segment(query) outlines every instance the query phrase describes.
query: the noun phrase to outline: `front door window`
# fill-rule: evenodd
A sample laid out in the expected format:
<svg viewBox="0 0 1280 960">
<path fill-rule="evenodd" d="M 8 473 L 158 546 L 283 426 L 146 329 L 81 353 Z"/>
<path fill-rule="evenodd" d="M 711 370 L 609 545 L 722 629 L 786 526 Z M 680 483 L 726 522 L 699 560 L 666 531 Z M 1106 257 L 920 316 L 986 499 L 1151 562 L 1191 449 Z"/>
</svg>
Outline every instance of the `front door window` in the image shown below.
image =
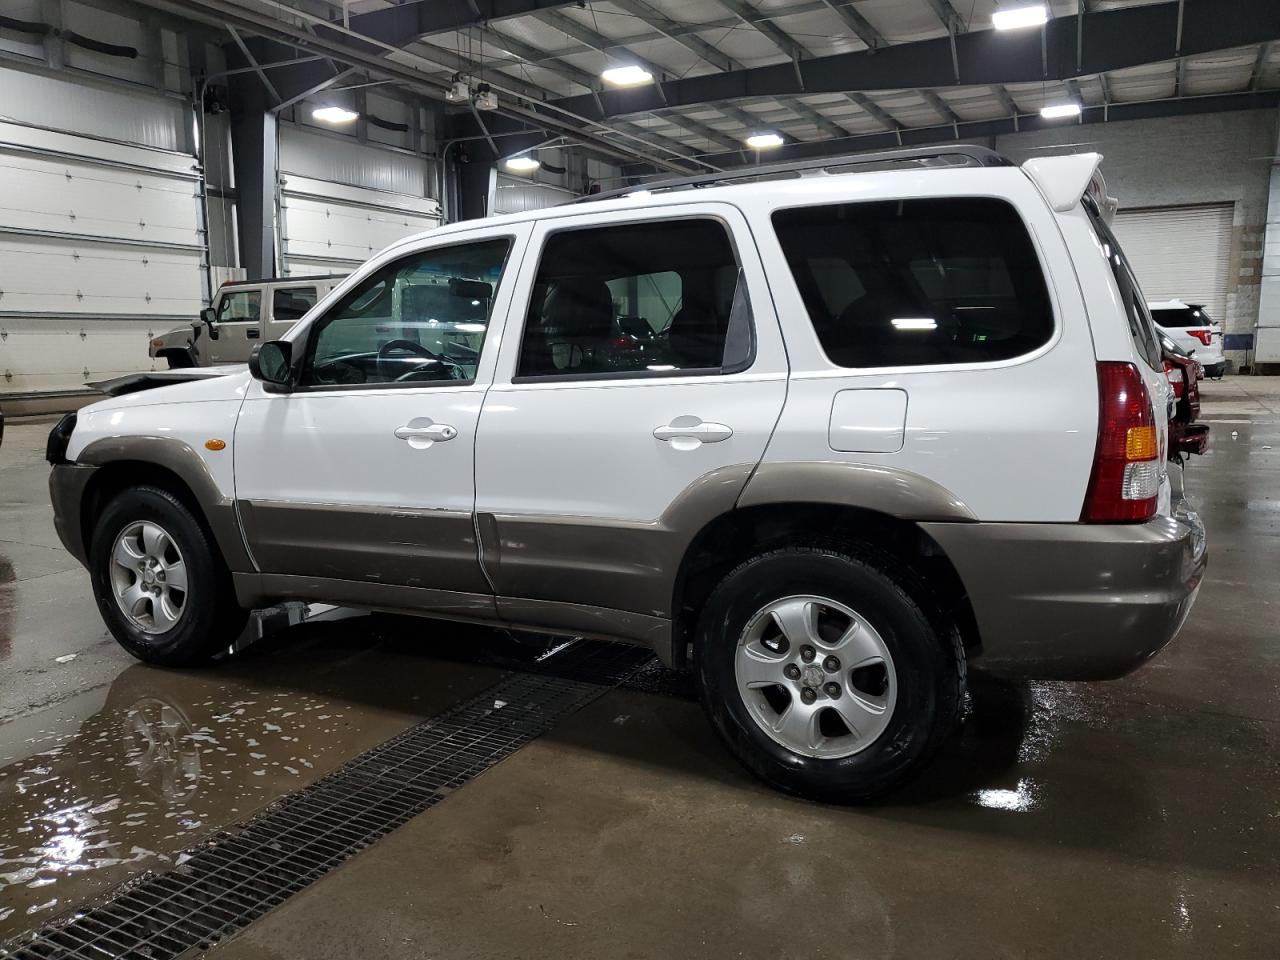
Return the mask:
<svg viewBox="0 0 1280 960">
<path fill-rule="evenodd" d="M 302 373 L 302 384 L 312 386 L 372 384 L 409 384 L 436 381 L 470 382 L 474 380 L 496 290 L 511 243 L 503 238 L 423 251 L 389 263 L 366 278 L 314 324 Z"/>
<path fill-rule="evenodd" d="M 217 322 L 256 321 L 260 318 L 261 302 L 261 293 L 258 289 L 225 293 L 220 302 L 216 318 Z"/>
</svg>

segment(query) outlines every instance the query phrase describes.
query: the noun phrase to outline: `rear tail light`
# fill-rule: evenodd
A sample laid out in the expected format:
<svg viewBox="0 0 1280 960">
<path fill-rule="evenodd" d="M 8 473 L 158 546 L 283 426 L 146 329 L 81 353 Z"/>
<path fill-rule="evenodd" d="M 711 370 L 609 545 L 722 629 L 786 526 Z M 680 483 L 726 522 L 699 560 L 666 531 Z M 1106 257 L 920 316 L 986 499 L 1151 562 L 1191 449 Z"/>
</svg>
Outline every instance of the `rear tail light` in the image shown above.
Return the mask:
<svg viewBox="0 0 1280 960">
<path fill-rule="evenodd" d="M 1149 394 L 1136 365 L 1127 362 L 1103 361 L 1097 364 L 1099 395 L 1099 431 L 1094 463 L 1081 519 L 1085 522 L 1142 522 L 1155 515 L 1161 476 L 1159 443 Z"/>
<path fill-rule="evenodd" d="M 1212 341 L 1212 331 L 1208 328 L 1203 329 L 1189 329 L 1187 332 L 1194 337 L 1205 346 L 1211 345 Z"/>
<path fill-rule="evenodd" d="M 1170 361 L 1166 360 L 1164 364 L 1166 375 L 1173 389 L 1175 397 L 1181 399 L 1184 395 L 1186 384 L 1186 379 L 1182 367 Z"/>
</svg>

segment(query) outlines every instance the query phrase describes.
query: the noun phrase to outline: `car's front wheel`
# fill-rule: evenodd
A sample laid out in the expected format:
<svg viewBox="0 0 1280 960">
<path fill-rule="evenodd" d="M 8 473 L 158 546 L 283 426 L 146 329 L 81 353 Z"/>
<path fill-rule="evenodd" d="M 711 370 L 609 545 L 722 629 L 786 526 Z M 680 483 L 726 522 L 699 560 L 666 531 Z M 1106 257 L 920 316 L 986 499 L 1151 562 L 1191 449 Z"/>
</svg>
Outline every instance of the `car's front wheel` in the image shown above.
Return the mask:
<svg viewBox="0 0 1280 960">
<path fill-rule="evenodd" d="M 119 643 L 139 660 L 167 666 L 189 666 L 207 661 L 219 650 L 229 646 L 243 627 L 248 614 L 236 604 L 228 575 L 205 529 L 179 499 L 164 489 L 144 486 L 125 490 L 111 500 L 98 518 L 91 543 L 89 568 L 97 603 L 106 624 Z"/>
<path fill-rule="evenodd" d="M 868 799 L 900 784 L 926 763 L 956 724 L 964 691 L 965 663 L 959 635 L 922 605 L 923 590 L 907 568 L 867 546 L 801 546 L 760 553 L 729 573 L 712 593 L 700 618 L 694 656 L 706 711 L 733 752 L 746 767 L 772 786 L 813 799 L 846 802 Z"/>
</svg>

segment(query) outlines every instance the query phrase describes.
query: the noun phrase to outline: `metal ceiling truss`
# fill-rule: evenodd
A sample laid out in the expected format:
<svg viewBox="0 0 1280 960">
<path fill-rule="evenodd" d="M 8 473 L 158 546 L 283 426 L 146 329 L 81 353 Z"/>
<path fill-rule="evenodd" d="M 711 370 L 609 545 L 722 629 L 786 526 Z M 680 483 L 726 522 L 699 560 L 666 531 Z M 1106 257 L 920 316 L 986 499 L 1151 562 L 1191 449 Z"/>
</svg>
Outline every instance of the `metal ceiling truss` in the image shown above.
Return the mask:
<svg viewBox="0 0 1280 960">
<path fill-rule="evenodd" d="M 849 0 L 822 0 L 823 5 L 840 18 L 850 32 L 864 43 L 871 51 L 889 44 L 886 38 L 861 14 L 857 11 Z"/>
<path fill-rule="evenodd" d="M 223 0 L 147 0 L 147 5 L 241 28 L 274 42 L 324 56 L 439 97 L 450 85 L 448 80 L 387 58 L 386 53 L 401 52 L 385 41 L 349 37 L 337 23 L 311 33 L 263 13 Z M 603 134 L 597 121 L 561 108 L 548 108 L 545 104 L 502 103 L 499 114 L 569 138 L 607 156 L 626 161 L 640 160 L 668 169 L 689 172 L 695 168 L 685 156 L 675 159 L 627 140 L 625 146 Z M 315 62 L 305 62 L 296 67 L 279 68 L 273 72 L 273 80 L 283 99 L 289 99 L 314 85 L 315 80 L 333 82 L 326 66 L 317 72 Z M 501 0 L 476 0 L 484 6 L 496 8 L 506 6 Z M 414 8 L 436 5 L 414 4 Z"/>
<path fill-rule="evenodd" d="M 1008 117 L 991 120 L 966 121 L 929 127 L 912 127 L 872 134 L 856 135 L 839 142 L 817 141 L 789 143 L 773 153 L 778 160 L 794 160 L 904 146 L 922 146 L 957 140 L 978 141 L 1022 131 L 1061 128 L 1061 121 L 1044 120 L 1038 113 L 1016 113 Z M 1274 109 L 1280 106 L 1280 90 L 1253 93 L 1248 92 L 1125 103 L 1114 103 L 1084 107 L 1080 119 L 1082 124 L 1157 118 L 1248 109 Z M 732 167 L 735 162 L 732 155 L 713 155 L 704 159 L 721 166 Z"/>
<path fill-rule="evenodd" d="M 721 72 L 739 71 L 746 69 L 742 64 L 721 53 L 712 45 L 695 34 L 688 26 L 679 24 L 666 16 L 643 0 L 610 0 L 610 3 L 646 23 L 662 35 L 686 47 Z"/>
<path fill-rule="evenodd" d="M 1054 18 L 1041 30 L 998 32 L 987 30 L 960 32 L 964 25 L 952 17 L 958 31 L 944 37 L 894 44 L 885 47 L 672 80 L 663 86 L 670 105 L 692 105 L 750 97 L 936 88 L 958 84 L 971 86 L 1058 81 L 1280 39 L 1280 4 L 1273 0 L 1234 0 L 1228 5 L 1216 0 L 1185 0 L 1109 10 Z M 641 87 L 602 94 L 608 116 L 642 112 L 662 106 L 654 89 Z M 581 111 L 586 105 L 581 98 L 565 98 L 552 102 Z M 621 0 L 620 5 L 637 4 L 643 0 Z M 1180 7 L 1182 26 L 1180 43 L 1178 27 Z"/>
<path fill-rule="evenodd" d="M 559 11 L 579 0 L 477 0 L 405 3 L 328 22 L 312 17 L 305 30 L 226 0 L 143 0 L 146 5 L 220 26 L 230 24 L 347 65 L 345 70 L 308 58 L 270 75 L 286 104 L 348 78 L 356 69 L 438 95 L 447 84 L 443 78 L 387 59 L 389 53 L 429 36 L 476 29 L 521 61 L 546 69 L 586 90 L 582 95 L 554 98 L 530 82 L 488 70 L 506 116 L 567 136 L 610 155 L 684 170 L 691 147 L 622 118 L 652 113 L 738 156 L 742 147 L 726 133 L 683 115 L 678 108 L 696 106 L 720 111 L 752 130 L 765 122 L 733 101 L 769 99 L 822 131 L 826 138 L 860 139 L 798 97 L 814 93 L 841 93 L 886 128 L 887 143 L 908 143 L 922 129 L 936 140 L 936 128 L 906 128 L 866 92 L 884 89 L 916 89 L 957 138 L 975 125 L 962 120 L 932 87 L 989 85 L 1010 115 L 1005 123 L 1024 130 L 1027 119 L 1002 84 L 1062 81 L 1079 101 L 1077 77 L 1098 75 L 1103 90 L 1102 120 L 1131 114 L 1135 104 L 1113 104 L 1106 71 L 1165 61 L 1177 62 L 1177 95 L 1185 94 L 1185 59 L 1196 54 L 1261 43 L 1250 86 L 1258 91 L 1271 42 L 1280 39 L 1280 4 L 1272 0 L 1181 0 L 1103 11 L 1082 0 L 1077 15 L 1052 18 L 1044 29 L 1009 33 L 969 30 L 950 0 L 925 0 L 948 35 L 928 40 L 891 43 L 847 0 L 803 0 L 762 11 L 749 0 L 717 0 L 733 17 L 702 24 L 678 23 L 644 0 L 609 0 L 610 6 L 642 21 L 658 35 L 676 41 L 719 73 L 670 79 L 661 66 L 636 54 L 625 41 L 612 39 Z M 529 14 L 586 48 L 651 71 L 658 83 L 633 89 L 603 89 L 598 77 L 499 28 L 504 21 Z M 780 16 L 826 9 L 835 14 L 868 49 L 817 57 L 773 21 Z M 697 35 L 699 31 L 738 22 L 769 39 L 790 61 L 749 69 Z M 420 60 L 474 75 L 476 64 L 430 43 L 407 52 Z M 1220 98 L 1184 98 L 1191 111 L 1219 108 Z M 1167 115 L 1168 106 L 1156 105 L 1156 115 Z"/>
</svg>

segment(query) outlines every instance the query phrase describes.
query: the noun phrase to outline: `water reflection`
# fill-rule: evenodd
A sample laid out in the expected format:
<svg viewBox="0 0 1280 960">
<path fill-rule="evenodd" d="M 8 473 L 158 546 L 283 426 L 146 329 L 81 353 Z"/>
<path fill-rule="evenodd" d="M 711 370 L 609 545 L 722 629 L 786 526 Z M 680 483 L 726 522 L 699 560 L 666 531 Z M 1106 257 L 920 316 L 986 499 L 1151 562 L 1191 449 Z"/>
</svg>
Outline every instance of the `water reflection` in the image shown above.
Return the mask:
<svg viewBox="0 0 1280 960">
<path fill-rule="evenodd" d="M 248 815 L 275 797 L 313 779 L 318 763 L 327 769 L 351 754 L 346 731 L 347 706 L 315 694 L 293 690 L 247 690 L 232 678 L 167 672 L 135 665 L 115 680 L 102 707 L 82 722 L 63 715 L 18 740 L 19 724 L 0 726 L 0 759 L 0 927 L 0 940 L 37 924 L 71 900 L 75 902 L 144 869 L 166 867 L 177 853 L 213 829 Z"/>
</svg>

